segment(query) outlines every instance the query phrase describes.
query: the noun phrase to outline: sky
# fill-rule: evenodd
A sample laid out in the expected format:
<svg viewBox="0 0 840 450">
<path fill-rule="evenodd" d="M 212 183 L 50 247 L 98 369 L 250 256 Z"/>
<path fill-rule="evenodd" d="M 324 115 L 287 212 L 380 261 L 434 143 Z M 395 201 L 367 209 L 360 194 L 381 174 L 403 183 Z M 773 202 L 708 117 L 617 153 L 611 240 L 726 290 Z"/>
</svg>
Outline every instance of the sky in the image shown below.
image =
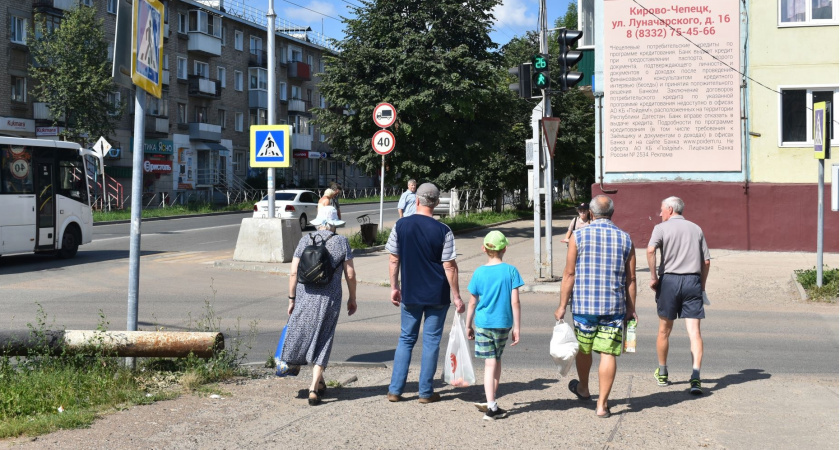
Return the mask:
<svg viewBox="0 0 840 450">
<path fill-rule="evenodd" d="M 293 24 L 311 27 L 314 32 L 323 32 L 328 37 L 340 39 L 344 37 L 343 26 L 339 18 L 351 15 L 351 4 L 360 4 L 354 0 L 274 0 L 274 8 L 278 19 L 285 19 Z M 539 0 L 505 0 L 494 10 L 495 22 L 495 29 L 491 34 L 491 39 L 498 44 L 502 45 L 510 41 L 513 37 L 524 36 L 527 31 L 538 29 Z M 548 25 L 551 29 L 556 19 L 564 14 L 572 0 L 547 0 L 548 18 Z M 263 11 L 267 10 L 269 0 L 243 0 L 250 5 Z M 418 0 L 422 1 L 435 1 L 433 0 Z"/>
</svg>

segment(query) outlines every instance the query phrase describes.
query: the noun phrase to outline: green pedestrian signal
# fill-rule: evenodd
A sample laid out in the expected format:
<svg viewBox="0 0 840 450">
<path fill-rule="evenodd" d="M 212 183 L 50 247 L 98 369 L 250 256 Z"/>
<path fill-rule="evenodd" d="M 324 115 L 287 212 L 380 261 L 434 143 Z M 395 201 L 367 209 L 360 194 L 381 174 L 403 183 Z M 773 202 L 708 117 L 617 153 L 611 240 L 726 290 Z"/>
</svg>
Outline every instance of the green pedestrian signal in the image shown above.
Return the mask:
<svg viewBox="0 0 840 450">
<path fill-rule="evenodd" d="M 550 78 L 548 72 L 538 72 L 533 75 L 532 82 L 533 86 L 538 89 L 550 89 Z"/>
<path fill-rule="evenodd" d="M 534 72 L 532 76 L 532 84 L 534 88 L 543 90 L 550 88 L 550 79 L 547 55 L 540 54 L 538 53 L 533 55 L 531 60 Z"/>
</svg>

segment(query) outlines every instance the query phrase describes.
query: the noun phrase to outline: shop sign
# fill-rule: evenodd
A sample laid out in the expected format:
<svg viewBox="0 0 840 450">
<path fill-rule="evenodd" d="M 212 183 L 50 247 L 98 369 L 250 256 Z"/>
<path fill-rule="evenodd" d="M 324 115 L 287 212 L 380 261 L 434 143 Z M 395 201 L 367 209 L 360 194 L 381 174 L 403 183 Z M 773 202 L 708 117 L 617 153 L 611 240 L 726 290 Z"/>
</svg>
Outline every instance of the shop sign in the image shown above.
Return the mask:
<svg viewBox="0 0 840 450">
<path fill-rule="evenodd" d="M 24 132 L 35 133 L 35 121 L 32 119 L 22 119 L 16 118 L 0 117 L 0 130 Z"/>
<path fill-rule="evenodd" d="M 172 173 L 172 161 L 152 160 L 145 160 L 143 167 L 145 173 Z"/>
<path fill-rule="evenodd" d="M 309 151 L 308 154 L 308 158 L 311 159 L 321 159 L 321 153 L 319 152 L 313 151 Z"/>
<path fill-rule="evenodd" d="M 305 151 L 293 151 L 293 158 L 300 159 L 307 159 L 309 156 L 309 152 Z"/>
<path fill-rule="evenodd" d="M 49 127 L 36 127 L 35 132 L 36 136 L 58 136 L 63 130 L 64 132 L 64 127 L 53 126 Z"/>
<path fill-rule="evenodd" d="M 153 139 L 145 139 L 143 145 L 145 154 L 168 155 L 172 155 L 174 152 L 173 140 Z M 132 151 L 134 142 L 131 139 L 131 145 Z"/>
</svg>

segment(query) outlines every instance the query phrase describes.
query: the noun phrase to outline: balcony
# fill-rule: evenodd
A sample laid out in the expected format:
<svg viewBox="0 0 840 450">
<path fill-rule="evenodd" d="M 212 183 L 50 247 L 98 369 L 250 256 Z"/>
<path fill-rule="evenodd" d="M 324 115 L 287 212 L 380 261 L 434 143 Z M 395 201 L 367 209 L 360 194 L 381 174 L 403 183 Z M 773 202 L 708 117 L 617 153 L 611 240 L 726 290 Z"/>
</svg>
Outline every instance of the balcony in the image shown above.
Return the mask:
<svg viewBox="0 0 840 450">
<path fill-rule="evenodd" d="M 170 71 L 168 70 L 163 70 L 161 75 L 161 79 L 162 85 L 167 85 L 167 87 L 170 83 Z"/>
<path fill-rule="evenodd" d="M 215 124 L 190 122 L 189 125 L 189 132 L 190 140 L 202 141 L 221 142 L 221 126 Z"/>
<path fill-rule="evenodd" d="M 197 54 L 209 56 L 221 56 L 221 38 L 206 34 L 202 32 L 195 31 L 191 31 L 187 34 L 189 35 L 188 48 L 187 47 L 188 52 L 193 52 Z"/>
<path fill-rule="evenodd" d="M 249 108 L 253 108 L 268 109 L 268 96 L 266 91 L 260 90 L 249 90 Z"/>
<path fill-rule="evenodd" d="M 309 135 L 304 134 L 292 133 L 291 139 L 292 149 L 295 150 L 302 150 L 311 151 L 313 138 Z"/>
<path fill-rule="evenodd" d="M 220 81 L 202 77 L 198 75 L 188 75 L 188 95 L 202 98 L 219 99 L 221 94 L 221 85 Z"/>
<path fill-rule="evenodd" d="M 169 119 L 165 117 L 160 117 L 149 115 L 147 115 L 145 119 L 145 134 L 169 134 Z"/>
<path fill-rule="evenodd" d="M 249 67 L 254 67 L 267 68 L 267 51 L 253 50 L 249 54 L 249 64 L 248 62 Z"/>
<path fill-rule="evenodd" d="M 289 63 L 288 70 L 288 78 L 291 79 L 303 81 L 311 81 L 311 69 L 309 64 L 302 62 L 298 61 L 294 61 Z"/>
<path fill-rule="evenodd" d="M 79 2 L 76 0 L 35 0 L 33 7 L 36 11 L 48 9 L 69 10 L 77 6 Z"/>
<path fill-rule="evenodd" d="M 288 108 L 289 113 L 296 112 L 304 113 L 308 113 L 309 108 L 309 104 L 305 101 L 300 99 L 293 99 L 289 99 Z"/>
</svg>

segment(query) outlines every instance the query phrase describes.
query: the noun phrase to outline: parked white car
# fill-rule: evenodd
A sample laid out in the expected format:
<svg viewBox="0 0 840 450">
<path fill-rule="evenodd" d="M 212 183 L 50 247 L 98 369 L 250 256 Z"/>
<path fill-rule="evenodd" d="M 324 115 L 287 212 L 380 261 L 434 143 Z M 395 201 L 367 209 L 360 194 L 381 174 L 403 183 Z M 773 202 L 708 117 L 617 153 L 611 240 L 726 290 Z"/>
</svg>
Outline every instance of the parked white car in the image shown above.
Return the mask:
<svg viewBox="0 0 840 450">
<path fill-rule="evenodd" d="M 320 198 L 316 193 L 304 190 L 281 190 L 275 192 L 275 217 L 283 219 L 290 219 L 297 220 L 302 230 L 304 230 L 311 220 L 317 216 L 317 205 Z M 254 205 L 253 214 L 254 218 L 268 218 L 268 196 L 266 195 L 262 200 Z"/>
</svg>

